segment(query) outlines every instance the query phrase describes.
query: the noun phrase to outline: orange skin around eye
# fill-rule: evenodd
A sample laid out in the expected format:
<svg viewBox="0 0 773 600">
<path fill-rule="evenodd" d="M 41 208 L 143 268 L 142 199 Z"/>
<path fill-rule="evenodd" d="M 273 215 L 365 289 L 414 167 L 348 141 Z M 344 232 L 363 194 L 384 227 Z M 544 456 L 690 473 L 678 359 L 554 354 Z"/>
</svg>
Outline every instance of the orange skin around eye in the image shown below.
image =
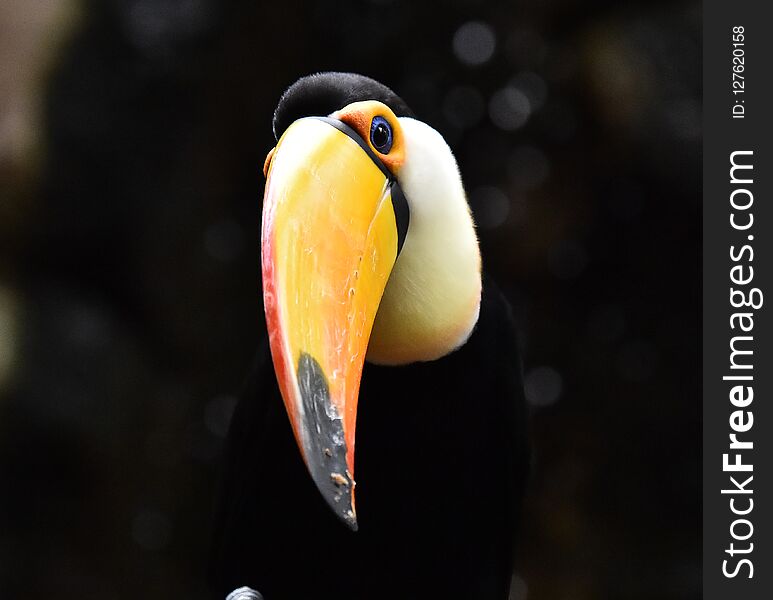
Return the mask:
<svg viewBox="0 0 773 600">
<path fill-rule="evenodd" d="M 403 133 L 398 120 L 389 107 L 379 101 L 363 101 L 350 104 L 330 116 L 338 119 L 353 128 L 380 158 L 393 175 L 397 174 L 405 159 Z M 381 153 L 372 145 L 370 138 L 371 122 L 375 116 L 380 116 L 387 120 L 392 129 L 393 137 L 392 148 L 388 154 Z"/>
</svg>

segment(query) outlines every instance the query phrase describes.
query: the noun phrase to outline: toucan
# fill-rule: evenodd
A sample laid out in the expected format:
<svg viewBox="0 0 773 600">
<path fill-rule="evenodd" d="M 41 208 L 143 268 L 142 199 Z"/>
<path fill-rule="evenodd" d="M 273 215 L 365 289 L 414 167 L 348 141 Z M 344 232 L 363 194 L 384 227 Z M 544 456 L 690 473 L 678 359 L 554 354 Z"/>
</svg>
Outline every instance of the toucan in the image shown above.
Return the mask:
<svg viewBox="0 0 773 600">
<path fill-rule="evenodd" d="M 521 362 L 511 308 L 493 282 L 484 275 L 475 227 L 455 157 L 439 132 L 415 117 L 404 101 L 385 85 L 356 73 L 325 72 L 301 78 L 282 94 L 272 120 L 277 144 L 266 156 L 261 238 L 263 304 L 267 335 L 233 415 L 224 454 L 224 476 L 216 518 L 212 575 L 218 599 L 246 585 L 267 600 L 432 599 L 507 600 L 513 571 L 515 537 L 529 466 L 529 448 Z"/>
</svg>

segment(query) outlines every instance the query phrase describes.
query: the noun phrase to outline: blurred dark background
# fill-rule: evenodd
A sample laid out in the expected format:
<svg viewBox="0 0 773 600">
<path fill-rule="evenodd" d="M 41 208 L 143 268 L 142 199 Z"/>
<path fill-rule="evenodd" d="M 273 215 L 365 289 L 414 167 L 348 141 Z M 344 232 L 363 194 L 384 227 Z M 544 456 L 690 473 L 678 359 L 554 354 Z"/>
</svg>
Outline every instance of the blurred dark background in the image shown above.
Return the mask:
<svg viewBox="0 0 773 600">
<path fill-rule="evenodd" d="M 326 69 L 359 71 L 387 83 L 446 138 L 458 157 L 480 233 L 485 266 L 510 298 L 523 333 L 527 395 L 533 411 L 534 473 L 524 518 L 513 600 L 696 598 L 700 587 L 698 453 L 699 164 L 701 143 L 700 3 L 559 0 L 419 2 L 396 0 L 264 3 L 208 0 L 4 0 L 0 10 L 0 596 L 4 600 L 45 597 L 79 600 L 206 598 L 205 573 L 210 519 L 221 449 L 234 401 L 262 332 L 258 247 L 263 158 L 272 145 L 271 114 L 281 91 L 301 75 Z"/>
</svg>

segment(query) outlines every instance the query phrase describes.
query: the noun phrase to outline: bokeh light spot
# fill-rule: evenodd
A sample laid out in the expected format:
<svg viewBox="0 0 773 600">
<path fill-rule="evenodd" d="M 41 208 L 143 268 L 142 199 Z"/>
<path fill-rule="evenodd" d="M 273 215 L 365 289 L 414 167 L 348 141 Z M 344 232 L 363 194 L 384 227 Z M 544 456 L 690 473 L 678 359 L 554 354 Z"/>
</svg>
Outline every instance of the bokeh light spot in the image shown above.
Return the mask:
<svg viewBox="0 0 773 600">
<path fill-rule="evenodd" d="M 563 381 L 559 372 L 553 368 L 548 366 L 534 367 L 525 375 L 524 382 L 525 395 L 527 400 L 532 406 L 539 407 L 545 407 L 556 403 L 561 395 L 563 387 Z"/>
<path fill-rule="evenodd" d="M 529 100 L 532 112 L 539 110 L 545 102 L 548 92 L 546 83 L 540 76 L 532 72 L 524 71 L 515 76 L 510 83 L 512 87 L 522 92 Z"/>
<path fill-rule="evenodd" d="M 494 93 L 491 98 L 489 104 L 489 115 L 493 123 L 499 128 L 506 131 L 514 131 L 522 127 L 528 120 L 531 113 L 531 106 L 529 100 L 525 94 L 516 88 L 510 87 L 506 87 Z"/>
<path fill-rule="evenodd" d="M 453 51 L 459 61 L 466 65 L 477 66 L 484 64 L 492 58 L 496 45 L 496 37 L 492 28 L 485 23 L 478 21 L 471 21 L 461 26 L 453 36 Z"/>
</svg>

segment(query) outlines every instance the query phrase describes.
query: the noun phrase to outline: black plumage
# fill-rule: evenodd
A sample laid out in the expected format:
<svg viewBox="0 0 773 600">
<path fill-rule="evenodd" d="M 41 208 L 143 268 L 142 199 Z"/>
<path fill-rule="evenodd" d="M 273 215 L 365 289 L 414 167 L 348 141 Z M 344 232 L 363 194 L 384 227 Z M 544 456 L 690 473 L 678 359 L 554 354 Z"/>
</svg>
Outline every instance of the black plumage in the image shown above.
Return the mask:
<svg viewBox="0 0 773 600">
<path fill-rule="evenodd" d="M 281 97 L 273 116 L 273 132 L 277 140 L 290 124 L 299 118 L 309 116 L 326 116 L 354 102 L 366 100 L 376 100 L 388 106 L 397 117 L 414 117 L 413 113 L 404 101 L 388 87 L 373 79 L 359 74 L 343 72 L 323 72 L 301 78 L 288 88 Z"/>
<path fill-rule="evenodd" d="M 256 364 L 232 421 L 225 462 L 226 476 L 218 516 L 214 575 L 219 597 L 244 584 L 259 590 L 267 600 L 416 598 L 506 600 L 510 583 L 516 527 L 529 463 L 521 367 L 510 308 L 495 286 L 485 278 L 479 322 L 468 342 L 458 350 L 437 361 L 396 367 L 364 366 L 359 403 L 356 452 L 357 510 L 360 531 L 352 532 L 335 516 L 318 492 L 300 457 L 275 379 L 267 343 Z"/>
</svg>

